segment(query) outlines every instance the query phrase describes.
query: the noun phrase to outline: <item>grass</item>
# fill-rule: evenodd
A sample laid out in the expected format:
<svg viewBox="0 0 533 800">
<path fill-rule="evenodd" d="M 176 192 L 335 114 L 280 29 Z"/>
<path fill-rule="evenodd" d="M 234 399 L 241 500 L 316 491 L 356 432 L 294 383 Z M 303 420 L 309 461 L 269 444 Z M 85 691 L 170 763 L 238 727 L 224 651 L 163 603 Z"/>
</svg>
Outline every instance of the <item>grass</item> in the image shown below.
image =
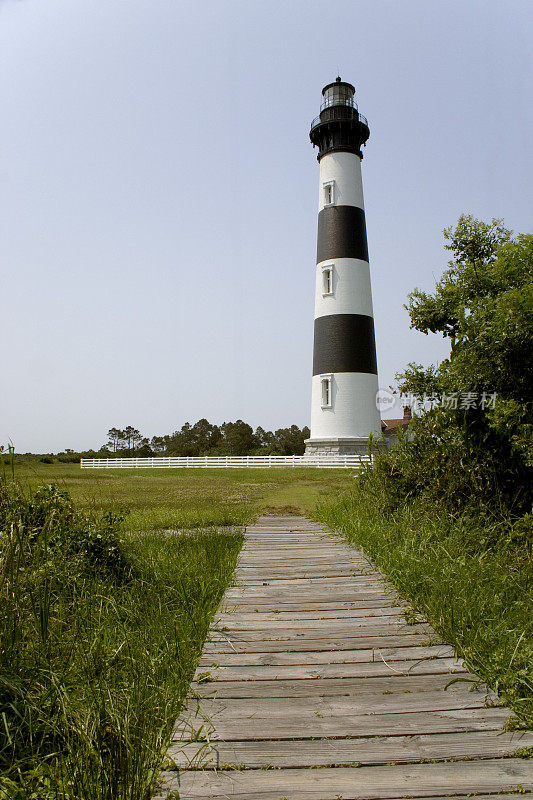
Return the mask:
<svg viewBox="0 0 533 800">
<path fill-rule="evenodd" d="M 371 482 L 320 503 L 317 517 L 328 526 L 342 530 L 349 542 L 359 545 L 405 597 L 426 617 L 444 640 L 454 645 L 469 669 L 482 677 L 515 713 L 518 724 L 533 727 L 533 575 L 530 542 L 511 525 L 502 521 L 447 514 L 425 498 L 403 503 L 388 513 L 381 512 L 380 497 L 368 490 Z"/>
<path fill-rule="evenodd" d="M 210 620 L 231 577 L 243 534 L 229 527 L 225 534 L 213 528 L 184 534 L 135 533 L 119 536 L 114 520 L 107 515 L 99 518 L 76 512 L 67 496 L 50 487 L 28 497 L 4 486 L 1 492 L 2 533 L 0 537 L 0 797 L 5 800 L 145 800 L 150 796 L 173 726 L 199 656 Z"/>
<path fill-rule="evenodd" d="M 44 483 L 54 483 L 68 492 L 78 507 L 86 510 L 98 511 L 128 512 L 121 528 L 125 530 L 186 529 L 213 526 L 243 525 L 263 510 L 286 513 L 311 513 L 317 501 L 329 491 L 337 491 L 347 487 L 353 482 L 353 473 L 348 470 L 320 470 L 315 468 L 229 469 L 111 470 L 81 470 L 77 464 L 44 464 L 32 462 L 22 463 L 15 466 L 16 479 L 30 490 Z"/>
<path fill-rule="evenodd" d="M 230 579 L 242 539 L 238 527 L 262 511 L 309 514 L 344 532 L 349 541 L 362 547 L 405 597 L 430 620 L 443 639 L 455 645 L 471 670 L 482 676 L 516 712 L 519 722 L 533 724 L 533 655 L 531 607 L 532 576 L 530 550 L 508 530 L 464 516 L 451 517 L 420 498 L 383 513 L 376 495 L 361 489 L 349 470 L 286 469 L 82 471 L 78 465 L 16 464 L 18 491 L 10 480 L 3 487 L 0 560 L 0 800 L 147 800 L 162 762 L 172 728 L 201 650 L 210 620 Z M 115 516 L 124 508 L 129 512 L 123 519 Z M 35 489 L 56 483 L 57 489 Z"/>
<path fill-rule="evenodd" d="M 15 475 L 0 482 L 0 800 L 149 800 L 178 713 L 197 662 L 213 614 L 231 577 L 243 537 L 239 526 L 266 507 L 279 512 L 310 512 L 326 490 L 349 485 L 354 479 L 347 470 L 259 470 L 81 471 L 78 465 L 16 465 Z"/>
</svg>

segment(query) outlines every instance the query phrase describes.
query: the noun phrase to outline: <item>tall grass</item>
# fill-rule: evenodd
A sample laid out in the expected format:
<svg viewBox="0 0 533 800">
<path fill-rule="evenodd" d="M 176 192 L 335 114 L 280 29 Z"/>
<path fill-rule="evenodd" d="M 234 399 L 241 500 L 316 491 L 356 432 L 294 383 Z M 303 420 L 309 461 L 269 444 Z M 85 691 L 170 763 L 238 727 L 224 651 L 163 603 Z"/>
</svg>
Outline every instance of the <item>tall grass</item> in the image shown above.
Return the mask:
<svg viewBox="0 0 533 800">
<path fill-rule="evenodd" d="M 455 646 L 469 668 L 489 683 L 513 710 L 521 723 L 533 726 L 533 572 L 531 556 L 533 540 L 530 515 L 515 523 L 500 517 L 448 513 L 426 497 L 391 505 L 379 477 L 369 474 L 350 491 L 322 502 L 317 511 L 318 517 L 329 526 L 341 530 L 351 542 L 359 544 L 404 596 L 410 599 L 415 607 L 425 615 L 444 639 Z"/>
<path fill-rule="evenodd" d="M 0 798 L 53 800 L 145 800 L 149 797 L 211 618 L 230 579 L 243 536 L 230 528 L 223 534 L 213 529 L 184 534 L 119 534 L 120 519 L 107 512 L 100 516 L 76 511 L 67 495 L 50 485 L 28 495 L 2 481 L 0 489 Z"/>
</svg>

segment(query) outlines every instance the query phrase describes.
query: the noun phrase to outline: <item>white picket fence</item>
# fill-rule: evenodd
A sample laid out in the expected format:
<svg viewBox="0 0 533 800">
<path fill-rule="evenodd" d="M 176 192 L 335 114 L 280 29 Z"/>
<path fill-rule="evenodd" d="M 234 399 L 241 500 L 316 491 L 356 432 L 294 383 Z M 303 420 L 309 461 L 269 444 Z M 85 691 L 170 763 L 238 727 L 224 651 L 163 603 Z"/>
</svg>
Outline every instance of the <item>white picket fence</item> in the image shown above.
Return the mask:
<svg viewBox="0 0 533 800">
<path fill-rule="evenodd" d="M 81 469 L 117 469 L 188 468 L 247 468 L 296 467 L 343 468 L 359 469 L 363 464 L 371 460 L 369 455 L 324 455 L 319 457 L 303 456 L 288 456 L 266 455 L 265 456 L 177 457 L 129 458 L 81 458 Z"/>
</svg>

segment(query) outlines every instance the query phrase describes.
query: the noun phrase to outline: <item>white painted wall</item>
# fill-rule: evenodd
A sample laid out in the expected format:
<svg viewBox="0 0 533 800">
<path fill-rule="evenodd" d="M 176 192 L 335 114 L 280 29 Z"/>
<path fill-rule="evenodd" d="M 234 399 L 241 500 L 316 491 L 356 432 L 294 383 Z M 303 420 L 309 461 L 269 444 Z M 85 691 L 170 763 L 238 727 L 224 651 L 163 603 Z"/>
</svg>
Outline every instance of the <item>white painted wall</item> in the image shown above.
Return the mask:
<svg viewBox="0 0 533 800">
<path fill-rule="evenodd" d="M 319 195 L 319 212 L 324 208 L 324 197 L 323 184 L 335 180 L 335 205 L 350 205 L 364 209 L 361 169 L 361 159 L 355 154 L 344 152 L 335 152 L 322 157 L 320 164 Z"/>
<path fill-rule="evenodd" d="M 348 258 L 321 261 L 316 268 L 315 317 L 333 314 L 360 314 L 373 316 L 369 262 Z M 323 296 L 323 284 L 322 271 L 324 266 L 333 266 L 333 283 L 334 295 Z"/>
<path fill-rule="evenodd" d="M 377 436 L 381 436 L 380 416 L 375 403 L 376 394 L 378 389 L 378 380 L 377 375 L 362 373 L 334 373 L 332 377 L 332 408 L 321 408 L 321 375 L 313 376 L 312 389 L 311 439 L 356 437 L 367 438 L 371 432 Z"/>
<path fill-rule="evenodd" d="M 378 382 L 377 375 L 362 373 L 333 373 L 332 378 L 332 408 L 322 408 L 321 375 L 313 376 L 312 384 L 311 439 L 367 438 L 371 434 L 381 437 L 380 416 L 375 404 Z M 326 260 L 316 266 L 315 318 L 323 315 L 348 313 L 373 316 L 369 264 L 365 261 L 350 258 Z M 364 209 L 361 169 L 361 159 L 353 153 L 338 152 L 325 155 L 320 162 L 319 195 L 319 211 L 324 208 L 324 183 L 335 181 L 335 205 L 349 205 Z M 334 272 L 334 295 L 323 297 L 322 266 L 332 265 Z"/>
</svg>

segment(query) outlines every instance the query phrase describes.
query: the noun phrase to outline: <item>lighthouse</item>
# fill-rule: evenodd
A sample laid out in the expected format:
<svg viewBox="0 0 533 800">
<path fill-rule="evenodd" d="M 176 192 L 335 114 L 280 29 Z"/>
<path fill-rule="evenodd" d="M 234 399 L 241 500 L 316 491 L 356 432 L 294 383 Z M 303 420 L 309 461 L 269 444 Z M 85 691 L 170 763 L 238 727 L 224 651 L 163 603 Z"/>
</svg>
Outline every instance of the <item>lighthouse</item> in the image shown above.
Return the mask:
<svg viewBox="0 0 533 800">
<path fill-rule="evenodd" d="M 369 437 L 381 437 L 381 425 L 376 403 L 378 384 L 372 301 L 361 170 L 362 147 L 370 136 L 368 122 L 358 111 L 354 86 L 338 78 L 324 87 L 320 115 L 311 123 L 310 138 L 313 145 L 318 147 L 319 177 L 319 197 L 311 418 L 311 436 L 306 442 L 306 455 L 356 454 L 368 452 Z"/>
</svg>

